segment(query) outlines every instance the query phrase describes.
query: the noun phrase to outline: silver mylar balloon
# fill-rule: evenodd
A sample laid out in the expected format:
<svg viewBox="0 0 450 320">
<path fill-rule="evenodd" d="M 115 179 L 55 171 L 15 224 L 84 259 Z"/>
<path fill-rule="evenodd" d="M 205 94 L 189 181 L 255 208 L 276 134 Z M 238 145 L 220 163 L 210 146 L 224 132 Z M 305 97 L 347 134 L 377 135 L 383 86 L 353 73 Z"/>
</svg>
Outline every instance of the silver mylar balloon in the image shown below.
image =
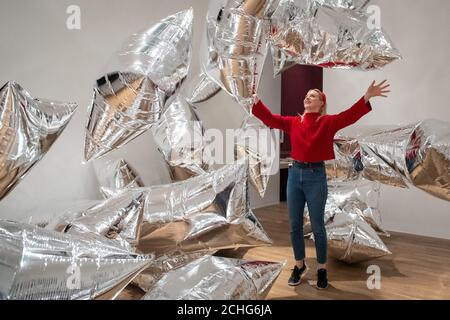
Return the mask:
<svg viewBox="0 0 450 320">
<path fill-rule="evenodd" d="M 154 252 L 158 257 L 165 254 L 180 254 L 196 252 L 209 252 L 224 249 L 270 245 L 271 241 L 250 209 L 249 205 L 247 181 L 247 172 L 248 164 L 242 160 L 233 164 L 227 165 L 216 171 L 173 184 L 147 188 L 147 195 L 139 242 L 136 248 L 142 252 Z"/>
<path fill-rule="evenodd" d="M 265 27 L 265 18 L 271 14 L 279 0 L 212 0 L 208 9 L 206 38 L 203 43 L 202 54 L 202 70 L 223 89 L 236 99 L 236 100 L 249 114 L 254 102 L 267 51 L 267 45 L 263 31 Z"/>
<path fill-rule="evenodd" d="M 328 180 L 335 182 L 340 182 L 355 181 L 361 179 L 362 172 L 364 168 L 362 164 L 362 157 L 360 147 L 357 139 L 339 136 L 334 141 L 334 145 L 335 159 L 326 162 L 326 171 Z"/>
<path fill-rule="evenodd" d="M 340 136 L 335 139 L 334 144 L 334 148 L 336 157 L 335 160 L 327 161 L 326 165 L 327 175 L 328 179 L 333 182 L 348 182 L 361 180 L 362 178 L 372 181 L 377 181 L 387 185 L 404 188 L 408 188 L 405 179 L 397 172 L 395 168 L 387 164 L 377 161 L 371 154 L 370 148 L 363 152 L 359 143 L 366 137 L 387 130 L 374 127 L 369 128 L 361 128 L 361 130 L 366 130 L 370 133 L 365 133 L 353 138 Z"/>
<path fill-rule="evenodd" d="M 109 160 L 104 163 L 96 162 L 94 166 L 96 174 L 100 187 L 100 191 L 105 198 L 108 198 L 121 190 L 128 188 L 135 188 L 144 187 L 144 184 L 141 178 L 135 169 L 124 159 L 119 159 L 115 160 Z"/>
<path fill-rule="evenodd" d="M 241 127 L 237 132 L 236 136 L 235 153 L 237 159 L 244 157 L 247 157 L 249 165 L 249 178 L 251 183 L 258 193 L 263 198 L 265 194 L 271 173 L 272 166 L 276 158 L 276 152 L 277 140 L 274 135 L 274 132 L 258 120 L 253 117 L 246 117 Z"/>
<path fill-rule="evenodd" d="M 275 75 L 279 74 L 293 63 L 318 66 L 326 68 L 335 68 L 368 70 L 379 69 L 396 60 L 401 59 L 401 56 L 386 33 L 381 29 L 368 23 L 370 17 L 365 11 L 353 9 L 364 7 L 364 3 L 349 1 L 326 1 L 308 0 L 304 1 L 288 0 L 282 0 L 271 19 L 270 38 L 274 63 Z"/>
<path fill-rule="evenodd" d="M 86 132 L 85 147 L 85 156 L 86 160 L 94 159 L 122 146 L 140 135 L 150 128 L 159 118 L 163 110 L 167 98 L 174 94 L 187 75 L 190 63 L 193 19 L 193 10 L 191 9 L 165 18 L 146 31 L 131 38 L 110 67 L 111 72 L 96 81 Z"/>
<path fill-rule="evenodd" d="M 284 264 L 275 262 L 251 261 L 233 259 L 210 256 L 205 256 L 189 264 L 184 267 L 170 272 L 159 281 L 155 285 L 143 298 L 145 300 L 262 300 L 266 297 L 275 281 L 283 269 Z"/>
<path fill-rule="evenodd" d="M 195 105 L 206 101 L 216 95 L 222 88 L 213 81 L 205 74 L 201 73 L 199 76 L 195 86 L 191 93 L 187 99 L 188 103 Z"/>
<path fill-rule="evenodd" d="M 35 99 L 16 82 L 7 82 L 0 90 L 0 200 L 4 198 L 20 181 L 29 171 L 47 152 L 65 128 L 76 110 L 77 105 L 73 103 L 62 103 L 41 99 Z"/>
<path fill-rule="evenodd" d="M 341 261 L 348 263 L 356 263 L 377 258 L 391 254 L 391 253 L 372 227 L 356 214 L 350 214 L 342 212 L 335 215 L 330 223 L 326 226 L 327 232 L 329 255 Z"/>
<path fill-rule="evenodd" d="M 222 168 L 216 171 L 173 184 L 126 190 L 76 215 L 68 221 L 63 221 L 56 226 L 55 230 L 79 233 L 96 233 L 121 242 L 125 241 L 142 253 L 155 253 L 157 258 L 166 255 L 179 255 L 196 252 L 206 253 L 222 249 L 270 245 L 271 241 L 250 209 L 247 186 L 247 162 L 241 161 Z"/>
<path fill-rule="evenodd" d="M 123 192 L 116 194 L 113 193 L 111 198 L 105 201 L 100 201 L 78 212 L 67 212 L 62 216 L 57 218 L 55 222 L 50 222 L 46 229 L 73 234 L 86 234 L 90 233 L 103 236 L 109 239 L 114 239 L 119 244 L 131 250 L 131 246 L 137 245 L 139 239 L 145 204 L 145 195 L 141 192 L 135 191 L 125 192 L 126 188 Z"/>
<path fill-rule="evenodd" d="M 388 170 L 408 183 L 434 196 L 445 200 L 450 201 L 450 123 L 437 120 L 426 120 L 416 124 L 389 130 L 384 130 L 361 139 L 360 144 L 363 151 L 363 162 L 366 167 L 369 164 L 376 168 L 378 166 L 379 170 L 373 172 L 369 179 L 373 180 L 377 180 L 377 172 L 384 172 Z"/>
<path fill-rule="evenodd" d="M 182 96 L 177 96 L 168 102 L 168 106 L 158 123 L 154 126 L 153 131 L 154 139 L 158 147 L 170 169 L 171 176 L 173 181 L 180 181 L 185 180 L 193 176 L 203 174 L 208 169 L 208 165 L 204 160 L 204 153 L 205 145 L 203 137 L 204 133 L 203 125 L 192 107 Z"/>
<path fill-rule="evenodd" d="M 382 226 L 382 220 L 380 210 L 380 184 L 377 182 L 373 182 L 365 180 L 362 180 L 355 183 L 334 183 L 330 184 L 330 188 L 329 201 L 332 203 L 344 213 L 349 214 L 355 214 L 361 218 L 373 228 L 376 232 L 389 237 L 389 235 Z"/>
<path fill-rule="evenodd" d="M 183 267 L 192 262 L 205 256 L 205 252 L 195 252 L 193 253 L 177 255 L 165 255 L 158 258 L 146 269 L 139 274 L 133 281 L 132 283 L 146 293 L 151 290 L 156 283 L 165 275 L 171 271 Z"/>
<path fill-rule="evenodd" d="M 142 256 L 130 252 L 112 242 L 91 234 L 80 236 L 63 234 L 23 224 L 0 220 L 0 299 L 40 300 L 105 299 L 115 299 L 120 292 L 125 288 L 136 275 L 150 264 L 152 260 L 152 256 Z"/>
</svg>

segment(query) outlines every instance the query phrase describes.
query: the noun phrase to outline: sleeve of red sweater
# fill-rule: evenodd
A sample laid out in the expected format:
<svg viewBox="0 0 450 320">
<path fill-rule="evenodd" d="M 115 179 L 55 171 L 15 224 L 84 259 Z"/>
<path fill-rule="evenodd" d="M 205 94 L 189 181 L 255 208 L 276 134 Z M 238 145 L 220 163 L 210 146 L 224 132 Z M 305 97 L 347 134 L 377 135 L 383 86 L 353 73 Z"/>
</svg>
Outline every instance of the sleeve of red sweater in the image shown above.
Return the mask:
<svg viewBox="0 0 450 320">
<path fill-rule="evenodd" d="M 253 107 L 252 111 L 253 115 L 260 119 L 264 124 L 271 128 L 279 129 L 284 131 L 290 134 L 292 121 L 297 117 L 284 116 L 272 114 L 272 112 L 265 106 L 260 99 Z"/>
<path fill-rule="evenodd" d="M 361 118 L 372 110 L 372 107 L 369 101 L 367 104 L 363 96 L 359 101 L 355 103 L 352 107 L 336 115 L 331 115 L 331 119 L 334 130 L 336 132 L 357 122 Z"/>
</svg>

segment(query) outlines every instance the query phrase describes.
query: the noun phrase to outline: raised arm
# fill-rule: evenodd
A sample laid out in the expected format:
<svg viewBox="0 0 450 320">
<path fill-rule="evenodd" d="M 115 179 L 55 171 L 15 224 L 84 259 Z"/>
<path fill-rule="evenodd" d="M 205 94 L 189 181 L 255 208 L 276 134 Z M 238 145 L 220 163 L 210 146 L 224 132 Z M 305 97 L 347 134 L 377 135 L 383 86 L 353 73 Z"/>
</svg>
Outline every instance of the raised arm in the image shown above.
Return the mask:
<svg viewBox="0 0 450 320">
<path fill-rule="evenodd" d="M 282 130 L 290 134 L 291 128 L 291 124 L 296 118 L 296 117 L 276 115 L 271 112 L 263 103 L 260 99 L 253 107 L 252 111 L 253 115 L 260 119 L 263 123 L 269 127 Z"/>
<path fill-rule="evenodd" d="M 331 120 L 333 125 L 336 132 L 357 122 L 361 118 L 372 110 L 372 107 L 370 103 L 370 99 L 374 97 L 387 97 L 387 93 L 391 92 L 386 89 L 391 85 L 385 84 L 386 80 L 375 86 L 375 81 L 373 81 L 364 96 L 350 108 L 336 115 L 331 116 Z"/>
</svg>

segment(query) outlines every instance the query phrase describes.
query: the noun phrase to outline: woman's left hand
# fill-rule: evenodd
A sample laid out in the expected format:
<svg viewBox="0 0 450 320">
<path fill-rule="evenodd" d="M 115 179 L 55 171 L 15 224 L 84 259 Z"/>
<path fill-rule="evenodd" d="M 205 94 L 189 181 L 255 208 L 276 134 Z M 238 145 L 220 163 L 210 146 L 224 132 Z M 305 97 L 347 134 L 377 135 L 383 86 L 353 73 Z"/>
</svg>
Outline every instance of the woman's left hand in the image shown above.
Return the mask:
<svg viewBox="0 0 450 320">
<path fill-rule="evenodd" d="M 386 94 L 391 92 L 390 90 L 386 90 L 390 87 L 390 84 L 386 83 L 387 81 L 388 80 L 384 80 L 384 81 L 377 85 L 375 81 L 374 80 L 368 89 L 364 97 L 366 102 L 367 103 L 371 98 L 376 97 L 387 97 L 387 95 Z"/>
</svg>

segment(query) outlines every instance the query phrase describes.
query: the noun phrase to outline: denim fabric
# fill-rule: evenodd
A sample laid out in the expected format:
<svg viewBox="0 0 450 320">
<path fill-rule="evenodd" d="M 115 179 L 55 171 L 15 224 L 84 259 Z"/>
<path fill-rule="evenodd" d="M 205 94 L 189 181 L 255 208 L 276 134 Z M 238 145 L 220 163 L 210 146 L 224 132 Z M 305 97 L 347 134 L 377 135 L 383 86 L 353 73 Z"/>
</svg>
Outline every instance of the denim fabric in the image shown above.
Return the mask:
<svg viewBox="0 0 450 320">
<path fill-rule="evenodd" d="M 319 264 L 325 264 L 327 261 L 327 238 L 324 220 L 324 216 L 325 206 L 328 195 L 328 188 L 325 167 L 313 168 L 300 168 L 295 164 L 289 168 L 289 174 L 287 186 L 287 196 L 291 236 L 291 240 L 296 261 L 300 261 L 305 259 L 305 247 L 303 229 L 305 203 L 308 206 L 311 224 L 314 235 L 315 241 L 317 260 Z"/>
</svg>

